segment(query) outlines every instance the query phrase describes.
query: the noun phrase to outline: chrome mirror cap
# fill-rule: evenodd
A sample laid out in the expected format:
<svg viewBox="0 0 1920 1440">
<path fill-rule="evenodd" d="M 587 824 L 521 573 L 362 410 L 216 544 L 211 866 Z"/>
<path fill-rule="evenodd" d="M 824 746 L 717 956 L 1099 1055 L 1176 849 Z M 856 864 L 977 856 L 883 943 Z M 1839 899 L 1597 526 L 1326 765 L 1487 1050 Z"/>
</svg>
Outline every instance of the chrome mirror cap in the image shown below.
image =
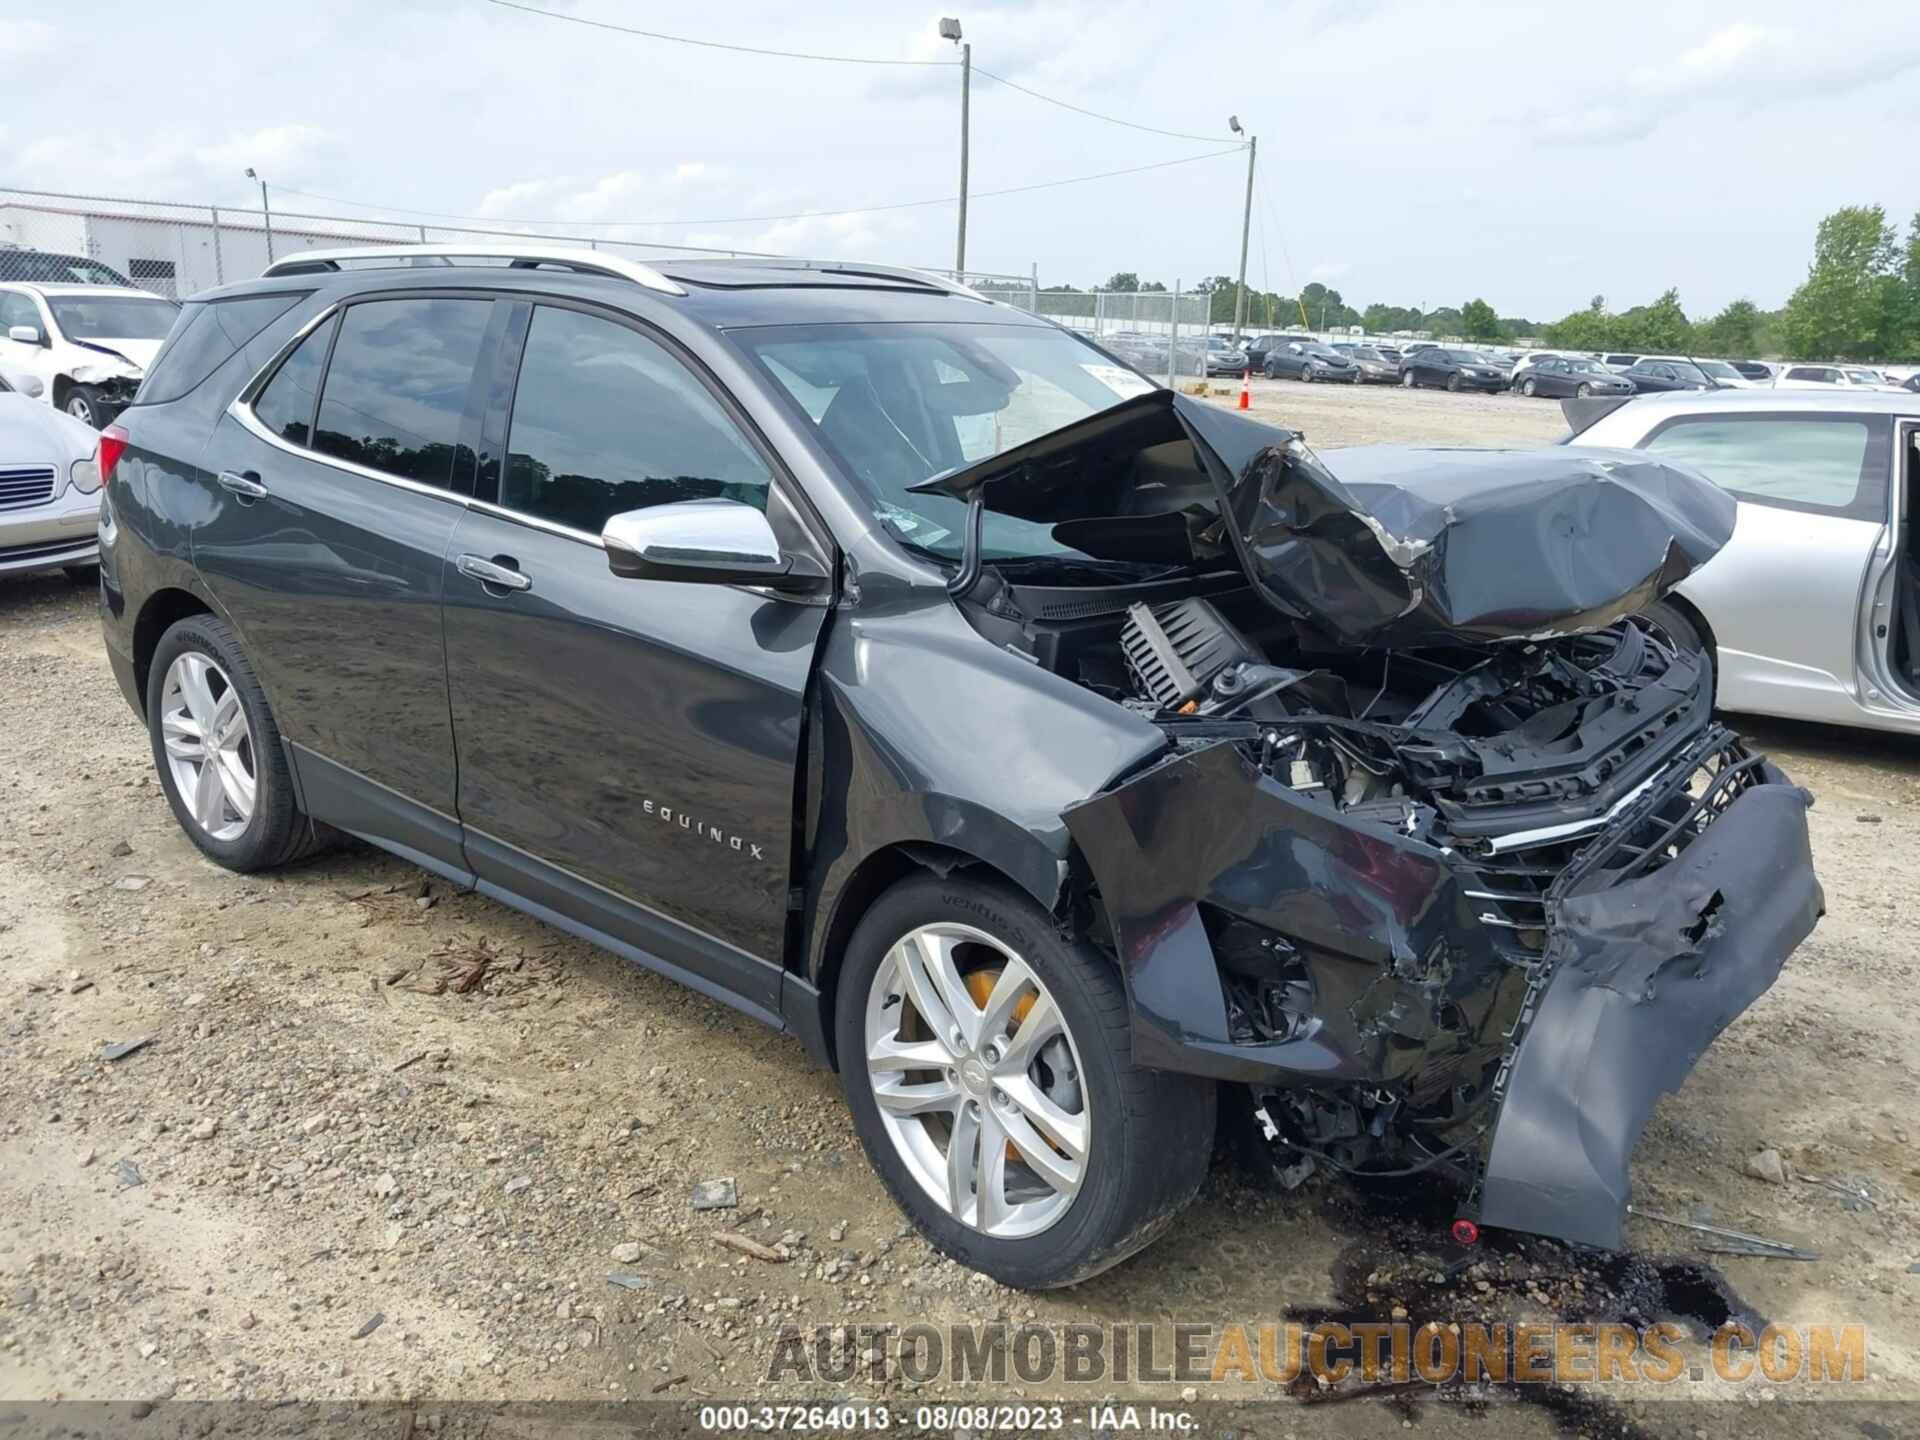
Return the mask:
<svg viewBox="0 0 1920 1440">
<path fill-rule="evenodd" d="M 601 538 L 613 573 L 632 578 L 728 584 L 779 584 L 794 569 L 788 558 L 782 555 L 771 525 L 763 512 L 742 502 L 723 499 L 694 499 L 615 514 L 604 523 Z"/>
</svg>

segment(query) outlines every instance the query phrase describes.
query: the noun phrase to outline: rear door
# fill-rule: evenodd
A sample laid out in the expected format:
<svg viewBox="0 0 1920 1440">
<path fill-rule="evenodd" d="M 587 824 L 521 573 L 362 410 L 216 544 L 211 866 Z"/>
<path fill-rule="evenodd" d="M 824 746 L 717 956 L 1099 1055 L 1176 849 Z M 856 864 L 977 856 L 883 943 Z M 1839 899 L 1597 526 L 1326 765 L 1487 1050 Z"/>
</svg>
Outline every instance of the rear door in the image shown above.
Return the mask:
<svg viewBox="0 0 1920 1440">
<path fill-rule="evenodd" d="M 444 622 L 452 708 L 460 755 L 459 804 L 470 865 L 483 887 L 509 891 L 707 992 L 772 1019 L 781 983 L 804 693 L 827 609 L 821 604 L 734 586 L 625 579 L 611 573 L 598 534 L 611 515 L 678 500 L 720 496 L 766 509 L 785 545 L 796 541 L 773 458 L 691 357 L 627 317 L 561 304 L 516 302 L 483 436 L 478 497 L 452 537 Z"/>
<path fill-rule="evenodd" d="M 471 488 L 480 403 L 476 375 L 496 304 L 480 295 L 412 293 L 358 300 L 322 318 L 251 393 L 244 393 L 219 421 L 204 459 L 206 510 L 193 529 L 193 560 L 242 639 L 294 755 L 306 807 L 315 817 L 391 845 L 443 869 L 461 869 L 452 729 L 448 713 L 440 607 L 445 553 Z"/>
<path fill-rule="evenodd" d="M 1886 415 L 1807 412 L 1800 414 L 1703 414 L 1672 417 L 1641 439 L 1640 448 L 1694 468 L 1737 497 L 1739 513 L 1734 537 L 1722 552 L 1678 588 L 1700 608 L 1714 630 L 1720 657 L 1718 701 L 1729 709 L 1842 721 L 1854 711 L 1858 689 L 1856 642 L 1870 563 L 1887 536 L 1893 425 Z"/>
</svg>

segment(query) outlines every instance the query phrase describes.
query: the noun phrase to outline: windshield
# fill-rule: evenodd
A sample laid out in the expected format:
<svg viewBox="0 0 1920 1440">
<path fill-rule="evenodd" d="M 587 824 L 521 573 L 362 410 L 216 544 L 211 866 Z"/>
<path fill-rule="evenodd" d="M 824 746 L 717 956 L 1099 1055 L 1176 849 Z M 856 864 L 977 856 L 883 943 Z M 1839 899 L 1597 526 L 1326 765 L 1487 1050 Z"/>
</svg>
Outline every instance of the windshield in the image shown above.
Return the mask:
<svg viewBox="0 0 1920 1440">
<path fill-rule="evenodd" d="M 1881 383 L 1881 377 L 1875 372 L 1868 370 L 1847 370 L 1848 377 L 1858 383 L 1870 385 L 1876 385 Z"/>
<path fill-rule="evenodd" d="M 898 540 L 946 559 L 960 558 L 966 506 L 952 497 L 909 493 L 908 486 L 981 461 L 1155 387 L 1066 332 L 1024 325 L 879 324 L 805 326 L 734 330 L 729 336 L 757 361 L 799 410 L 851 480 L 861 489 L 874 515 Z M 982 554 L 988 560 L 1082 556 L 1052 538 L 1052 526 L 987 511 L 983 517 Z"/>
<path fill-rule="evenodd" d="M 115 297 L 49 296 L 47 302 L 60 329 L 68 338 L 82 340 L 113 339 L 159 340 L 165 338 L 177 314 L 178 306 L 172 302 L 156 298 Z"/>
<path fill-rule="evenodd" d="M 1744 378 L 1730 363 L 1717 360 L 1702 360 L 1695 362 L 1697 367 L 1710 376 L 1719 379 L 1731 379 L 1736 380 Z"/>
<path fill-rule="evenodd" d="M 1487 363 L 1484 358 L 1470 352 L 1460 351 L 1446 351 L 1445 356 L 1451 363 L 1479 365 Z"/>
<path fill-rule="evenodd" d="M 1600 375 L 1611 379 L 1613 374 L 1598 362 L 1588 359 L 1579 360 L 1569 360 L 1565 362 L 1570 369 L 1578 373 Z"/>
</svg>

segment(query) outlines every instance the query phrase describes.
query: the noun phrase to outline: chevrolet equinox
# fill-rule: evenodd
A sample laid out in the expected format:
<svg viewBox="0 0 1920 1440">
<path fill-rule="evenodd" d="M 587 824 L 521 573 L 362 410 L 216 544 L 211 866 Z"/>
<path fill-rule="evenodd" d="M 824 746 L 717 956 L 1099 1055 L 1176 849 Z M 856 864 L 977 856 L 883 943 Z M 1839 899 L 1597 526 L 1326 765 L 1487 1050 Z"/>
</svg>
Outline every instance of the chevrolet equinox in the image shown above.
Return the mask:
<svg viewBox="0 0 1920 1440">
<path fill-rule="evenodd" d="M 243 872 L 289 863 L 345 831 L 793 1033 L 842 1078 L 857 1130 L 886 1188 L 939 1249 L 1011 1285 L 1056 1286 L 1099 1272 L 1162 1234 L 1200 1185 L 1218 1126 L 1232 1125 L 1282 1184 L 1311 1172 L 1430 1176 L 1457 1189 L 1460 1220 L 1617 1246 L 1632 1148 L 1655 1101 L 1772 981 L 1820 913 L 1801 790 L 1712 718 L 1712 665 L 1645 612 L 1729 539 L 1734 501 L 1696 475 L 1627 451 L 1350 451 L 1327 463 L 1296 434 L 1163 389 L 1072 332 L 915 271 L 788 261 L 635 263 L 594 252 L 413 248 L 307 253 L 188 302 L 128 411 L 102 438 L 101 589 L 108 652 L 182 830 L 213 862 Z"/>
</svg>

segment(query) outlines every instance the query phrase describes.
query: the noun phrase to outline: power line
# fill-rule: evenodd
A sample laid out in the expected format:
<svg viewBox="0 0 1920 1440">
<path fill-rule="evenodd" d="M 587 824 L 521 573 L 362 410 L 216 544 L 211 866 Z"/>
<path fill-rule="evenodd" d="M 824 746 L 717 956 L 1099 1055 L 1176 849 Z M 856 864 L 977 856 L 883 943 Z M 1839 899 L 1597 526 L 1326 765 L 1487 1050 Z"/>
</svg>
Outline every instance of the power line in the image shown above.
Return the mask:
<svg viewBox="0 0 1920 1440">
<path fill-rule="evenodd" d="M 275 185 L 278 192 L 358 208 L 475 224 L 565 226 L 574 228 L 607 227 L 629 227 L 636 228 L 763 223 L 877 213 L 957 204 L 957 196 L 839 209 L 823 209 L 767 215 L 701 218 L 600 220 L 514 219 L 462 215 L 346 199 Z M 1242 146 L 1231 147 L 1158 162 L 1049 181 L 972 193 L 973 199 L 1028 193 L 1162 169 L 1241 153 Z"/>
<path fill-rule="evenodd" d="M 827 63 L 891 66 L 953 68 L 958 61 L 845 56 L 748 46 L 652 31 L 549 10 L 511 0 L 485 0 L 489 4 L 555 20 L 653 40 L 752 55 Z M 1080 115 L 1141 132 L 1204 143 L 1216 142 L 1217 136 L 1177 132 L 1108 115 L 1050 96 L 976 65 L 974 72 L 1022 94 Z"/>
<path fill-rule="evenodd" d="M 955 67 L 958 61 L 856 57 L 780 50 L 707 40 L 652 31 L 543 9 L 511 0 L 485 0 L 490 4 L 546 18 L 654 40 L 745 54 L 830 63 L 919 67 Z"/>
<path fill-rule="evenodd" d="M 992 72 L 976 64 L 973 68 L 974 73 L 985 77 L 1014 90 L 1044 102 L 1084 116 L 1127 128 L 1157 135 L 1209 143 L 1217 142 L 1220 137 L 1216 135 L 1200 135 L 1157 128 L 1097 112 L 1042 93 Z"/>
</svg>

